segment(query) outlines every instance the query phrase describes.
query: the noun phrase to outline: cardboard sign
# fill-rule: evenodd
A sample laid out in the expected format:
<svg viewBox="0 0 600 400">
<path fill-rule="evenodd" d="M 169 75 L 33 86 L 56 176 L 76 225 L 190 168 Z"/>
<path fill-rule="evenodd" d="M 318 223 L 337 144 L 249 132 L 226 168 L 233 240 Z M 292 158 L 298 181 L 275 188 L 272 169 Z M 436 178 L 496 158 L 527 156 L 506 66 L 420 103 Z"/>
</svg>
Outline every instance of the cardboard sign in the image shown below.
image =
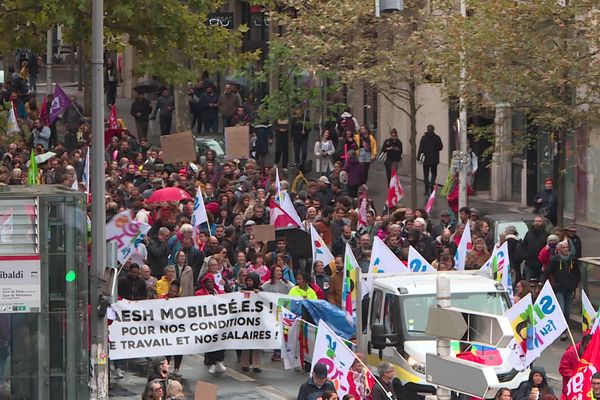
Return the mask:
<svg viewBox="0 0 600 400">
<path fill-rule="evenodd" d="M 217 400 L 217 390 L 218 386 L 214 384 L 206 382 L 201 381 L 197 381 L 196 387 L 195 389 L 194 400 Z"/>
<path fill-rule="evenodd" d="M 275 240 L 275 227 L 272 225 L 254 225 L 254 232 L 257 242 L 261 241 L 265 243 Z"/>
<path fill-rule="evenodd" d="M 230 160 L 237 159 L 248 159 L 249 157 L 250 144 L 249 139 L 250 139 L 249 128 L 248 126 L 225 127 L 225 143 L 226 159 Z"/>
<path fill-rule="evenodd" d="M 169 135 L 160 136 L 161 147 L 163 154 L 163 160 L 165 163 L 194 162 L 196 161 L 196 145 L 191 131 L 188 131 Z"/>
</svg>

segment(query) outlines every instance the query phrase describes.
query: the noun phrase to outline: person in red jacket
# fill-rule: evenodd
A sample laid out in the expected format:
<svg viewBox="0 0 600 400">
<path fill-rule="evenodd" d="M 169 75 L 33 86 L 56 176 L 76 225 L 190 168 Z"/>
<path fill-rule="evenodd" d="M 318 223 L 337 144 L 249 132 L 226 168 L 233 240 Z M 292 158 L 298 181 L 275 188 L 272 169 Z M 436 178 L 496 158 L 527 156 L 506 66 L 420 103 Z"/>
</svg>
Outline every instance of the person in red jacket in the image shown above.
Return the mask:
<svg viewBox="0 0 600 400">
<path fill-rule="evenodd" d="M 566 396 L 567 392 L 567 386 L 570 379 L 573 376 L 577 373 L 577 369 L 579 365 L 581 356 L 583 355 L 591 339 L 592 335 L 586 334 L 588 335 L 583 336 L 582 340 L 574 346 L 569 346 L 564 353 L 560 361 L 559 368 L 559 372 L 563 378 L 562 394 Z"/>
<path fill-rule="evenodd" d="M 551 234 L 546 238 L 547 244 L 540 251 L 538 254 L 538 260 L 542 265 L 542 272 L 546 273 L 551 260 L 554 255 L 556 255 L 556 247 L 560 239 L 557 235 Z M 548 277 L 550 278 L 552 284 L 553 280 L 552 277 Z"/>
</svg>

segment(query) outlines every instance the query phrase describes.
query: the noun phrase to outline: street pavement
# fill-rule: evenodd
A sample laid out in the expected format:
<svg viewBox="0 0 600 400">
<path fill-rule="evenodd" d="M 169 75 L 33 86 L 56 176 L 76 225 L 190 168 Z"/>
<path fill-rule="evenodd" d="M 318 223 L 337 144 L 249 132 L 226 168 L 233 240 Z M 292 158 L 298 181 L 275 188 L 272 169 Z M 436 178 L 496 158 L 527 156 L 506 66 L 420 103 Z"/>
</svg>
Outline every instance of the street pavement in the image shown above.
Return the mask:
<svg viewBox="0 0 600 400">
<path fill-rule="evenodd" d="M 218 384 L 218 399 L 295 399 L 299 386 L 307 379 L 307 374 L 290 370 L 283 370 L 282 362 L 274 363 L 270 361 L 270 353 L 263 353 L 263 374 L 242 373 L 236 361 L 235 353 L 229 350 L 226 361 L 228 372 L 222 375 L 210 376 L 202 362 L 202 355 L 185 356 L 181 370 L 186 393 L 193 393 L 196 381 L 201 380 Z M 123 379 L 112 379 L 110 397 L 116 400 L 139 399 L 146 382 L 146 374 L 127 371 Z M 469 205 L 478 209 L 484 218 L 486 214 L 507 213 L 532 213 L 531 208 L 521 208 L 517 203 L 490 201 L 487 192 L 479 192 L 476 196 L 469 198 Z M 563 353 L 570 343 L 557 341 L 545 351 L 535 365 L 545 367 L 554 391 L 560 393 L 561 379 L 558 373 L 558 364 Z M 370 194 L 379 210 L 383 207 L 387 192 L 387 183 L 383 166 L 376 162 L 372 162 L 368 184 Z M 578 225 L 578 234 L 583 240 L 583 256 L 595 256 L 599 255 L 596 249 L 600 249 L 600 236 L 594 228 Z M 118 117 L 123 118 L 126 126 L 134 130 L 135 125 L 133 119 L 129 114 L 131 100 L 119 98 L 116 105 Z M 572 307 L 571 326 L 576 342 L 580 339 L 581 304 L 577 298 Z M 412 188 L 409 181 L 408 170 L 399 171 L 405 194 L 405 200 L 409 199 Z M 157 121 L 150 121 L 149 140 L 154 144 L 159 145 L 159 129 Z M 448 207 L 444 198 L 438 196 L 432 216 L 435 220 L 440 212 Z M 83 93 L 77 91 L 76 85 L 64 83 L 62 85 L 67 93 L 77 95 L 80 103 L 83 103 Z M 423 183 L 419 181 L 416 188 L 423 206 L 428 198 L 423 197 Z M 317 134 L 314 132 L 309 143 L 314 143 Z M 38 92 L 42 93 L 46 90 L 41 84 Z M 309 145 L 309 157 L 312 158 L 311 145 Z M 290 159 L 293 160 L 293 153 L 290 149 Z M 291 180 L 294 171 L 290 170 Z M 308 177 L 316 177 L 314 173 Z"/>
</svg>

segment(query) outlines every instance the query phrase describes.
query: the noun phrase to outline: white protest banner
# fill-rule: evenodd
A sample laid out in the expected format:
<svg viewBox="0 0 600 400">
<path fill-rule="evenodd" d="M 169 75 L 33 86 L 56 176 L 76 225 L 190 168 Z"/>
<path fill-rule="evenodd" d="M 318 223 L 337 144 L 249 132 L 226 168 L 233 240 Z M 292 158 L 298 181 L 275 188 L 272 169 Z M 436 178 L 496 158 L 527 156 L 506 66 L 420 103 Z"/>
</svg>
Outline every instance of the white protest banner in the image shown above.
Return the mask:
<svg viewBox="0 0 600 400">
<path fill-rule="evenodd" d="M 408 262 L 408 266 L 412 272 L 437 272 L 412 245 L 409 246 Z"/>
<path fill-rule="evenodd" d="M 328 265 L 334 258 L 331 252 L 324 241 L 319 234 L 312 224 L 310 224 L 310 228 L 312 251 L 313 262 L 321 261 L 324 265 Z"/>
<path fill-rule="evenodd" d="M 118 261 L 123 265 L 133 253 L 135 248 L 142 242 L 146 234 L 150 230 L 150 225 L 134 220 L 129 210 L 126 210 L 113 217 L 106 227 L 107 242 L 115 241 L 117 244 L 117 249 Z"/>
<path fill-rule="evenodd" d="M 398 258 L 379 237 L 375 236 L 373 242 L 372 251 L 370 260 L 369 271 L 371 273 L 399 273 L 410 272 L 409 268 L 402 263 Z"/>
<path fill-rule="evenodd" d="M 317 334 L 314 350 L 312 357 L 312 368 L 318 363 L 323 363 L 327 368 L 328 373 L 327 378 L 334 384 L 337 394 L 342 397 L 349 392 L 350 388 L 348 382 L 348 377 L 350 369 L 355 360 L 356 356 L 328 326 L 321 318 L 318 325 Z"/>
<path fill-rule="evenodd" d="M 213 296 L 197 296 L 137 301 L 122 300 L 112 305 L 114 321 L 109 328 L 109 346 L 111 359 L 125 359 L 143 357 L 154 357 L 166 354 L 174 355 L 195 354 L 225 349 L 277 349 L 281 347 L 278 322 L 276 318 L 278 298 L 283 297 L 276 293 L 262 293 L 238 292 Z"/>
<path fill-rule="evenodd" d="M 511 363 L 515 369 L 521 371 L 528 367 L 535 359 L 539 357 L 543 350 L 552 344 L 567 328 L 567 323 L 555 295 L 549 280 L 544 285 L 535 303 L 531 309 L 531 318 L 534 324 L 530 324 L 527 334 L 528 340 L 526 353 L 520 355 L 519 359 L 510 358 Z M 528 317 L 526 313 L 521 315 L 521 320 L 526 322 Z M 513 347 L 509 343 L 509 349 Z"/>
<path fill-rule="evenodd" d="M 298 340 L 298 336 L 300 327 L 300 322 L 301 318 L 284 307 L 281 307 L 281 311 L 279 315 L 280 325 L 280 337 L 282 338 L 281 357 L 284 363 L 284 369 L 291 369 L 301 367 L 300 352 Z"/>
</svg>

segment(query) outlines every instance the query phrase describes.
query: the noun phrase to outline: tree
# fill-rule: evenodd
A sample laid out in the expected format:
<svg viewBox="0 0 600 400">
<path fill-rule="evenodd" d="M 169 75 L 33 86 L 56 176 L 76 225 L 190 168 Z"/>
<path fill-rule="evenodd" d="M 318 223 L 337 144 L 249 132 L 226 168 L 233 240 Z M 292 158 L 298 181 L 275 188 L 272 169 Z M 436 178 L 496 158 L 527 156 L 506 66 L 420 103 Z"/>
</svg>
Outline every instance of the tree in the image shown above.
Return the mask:
<svg viewBox="0 0 600 400">
<path fill-rule="evenodd" d="M 204 70 L 212 72 L 224 71 L 245 65 L 257 58 L 258 52 L 240 52 L 242 36 L 248 27 L 242 26 L 237 29 L 227 29 L 220 26 L 209 26 L 205 23 L 210 12 L 217 10 L 220 4 L 218 0 L 203 1 L 199 0 L 177 1 L 143 0 L 105 0 L 105 49 L 110 50 L 120 50 L 127 44 L 134 46 L 137 61 L 134 72 L 137 76 L 147 75 L 155 77 L 166 84 L 184 83 Z M 0 45 L 3 52 L 9 54 L 17 47 L 28 47 L 41 52 L 45 47 L 45 34 L 48 29 L 61 25 L 67 43 L 83 43 L 86 65 L 91 55 L 91 2 L 87 0 L 5 0 L 0 5 L 0 16 L 4 16 L 0 32 L 3 38 L 9 38 Z"/>
<path fill-rule="evenodd" d="M 417 114 L 422 105 L 417 95 L 417 86 L 429 82 L 423 68 L 429 44 L 428 10 L 423 1 L 405 0 L 404 11 L 385 15 L 380 18 L 375 17 L 374 3 L 370 0 L 328 0 L 308 0 L 303 2 L 291 1 L 285 2 L 273 16 L 286 30 L 280 39 L 295 52 L 297 63 L 315 71 L 332 71 L 342 84 L 362 83 L 374 89 L 409 118 L 411 128 L 410 137 L 411 159 L 411 207 L 417 207 L 416 157 Z"/>
<path fill-rule="evenodd" d="M 445 79 L 448 96 L 459 96 L 461 52 L 465 55 L 466 78 L 463 93 L 470 106 L 491 109 L 498 103 L 507 103 L 527 116 L 531 124 L 554 136 L 558 147 L 557 187 L 559 195 L 559 211 L 558 224 L 562 226 L 565 195 L 566 154 L 565 149 L 567 133 L 583 129 L 600 116 L 600 65 L 597 60 L 600 47 L 600 12 L 594 0 L 570 0 L 566 2 L 547 0 L 520 2 L 509 0 L 488 1 L 472 0 L 468 2 L 469 15 L 466 19 L 457 14 L 450 2 L 442 3 L 435 20 L 437 47 L 433 49 L 428 60 L 428 70 Z"/>
</svg>

